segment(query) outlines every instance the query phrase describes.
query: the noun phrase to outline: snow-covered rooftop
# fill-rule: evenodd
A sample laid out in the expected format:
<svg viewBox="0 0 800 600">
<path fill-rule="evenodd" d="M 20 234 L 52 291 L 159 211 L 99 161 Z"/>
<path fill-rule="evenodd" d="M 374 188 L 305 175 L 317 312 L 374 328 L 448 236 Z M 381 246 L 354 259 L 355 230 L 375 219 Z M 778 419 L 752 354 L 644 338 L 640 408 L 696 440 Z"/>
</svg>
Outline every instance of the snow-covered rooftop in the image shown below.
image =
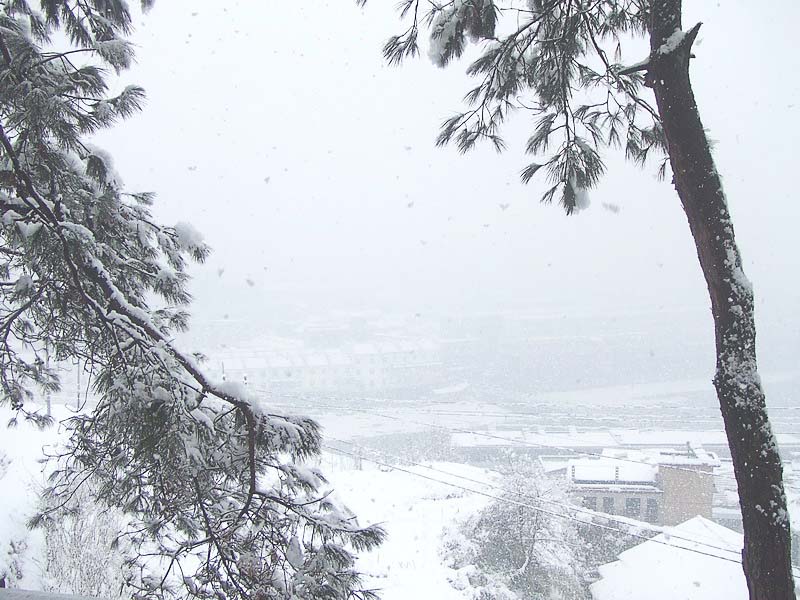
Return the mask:
<svg viewBox="0 0 800 600">
<path fill-rule="evenodd" d="M 717 456 L 696 446 L 688 446 L 681 449 L 659 448 L 655 449 L 635 450 L 616 448 L 603 448 L 602 455 L 577 458 L 570 460 L 567 466 L 567 478 L 571 483 L 580 485 L 587 484 L 625 483 L 638 485 L 655 483 L 659 468 L 667 466 L 676 466 L 680 468 L 698 467 L 703 470 L 708 470 L 720 464 Z"/>
<path fill-rule="evenodd" d="M 453 433 L 451 439 L 453 447 L 519 447 L 562 448 L 599 448 L 617 445 L 610 432 L 601 431 L 561 433 L 517 431 L 511 430 L 499 430 L 484 433 Z"/>
<path fill-rule="evenodd" d="M 720 461 L 716 454 L 709 452 L 695 444 L 685 444 L 676 448 L 656 448 L 636 449 L 610 448 L 604 449 L 602 453 L 604 457 L 614 458 L 627 461 L 645 462 L 649 464 L 667 466 L 677 466 L 720 467 Z"/>
<path fill-rule="evenodd" d="M 716 454 L 707 451 L 696 445 L 691 445 L 690 448 L 681 450 L 667 449 L 655 449 L 646 451 L 652 456 L 651 460 L 663 466 L 693 466 L 716 467 L 720 467 L 720 461 Z"/>
<path fill-rule="evenodd" d="M 454 434 L 453 445 L 460 447 L 478 446 L 485 447 L 539 445 L 546 447 L 575 449 L 592 447 L 596 448 L 619 449 L 626 453 L 627 449 L 635 448 L 645 452 L 662 454 L 657 461 L 661 464 L 719 466 L 719 459 L 715 454 L 704 450 L 702 446 L 727 447 L 728 442 L 724 431 L 692 431 L 684 430 L 650 431 L 614 429 L 610 430 L 570 431 L 566 432 L 550 431 L 528 432 L 500 430 L 490 433 L 498 438 L 465 434 Z M 800 445 L 800 436 L 789 434 L 778 434 L 778 444 L 795 446 Z M 694 457 L 686 449 L 690 447 L 694 452 Z"/>
<path fill-rule="evenodd" d="M 445 395 L 456 394 L 466 390 L 471 386 L 468 382 L 462 382 L 462 383 L 450 386 L 434 389 L 433 392 L 436 395 Z"/>
<path fill-rule="evenodd" d="M 553 473 L 567 469 L 570 459 L 568 456 L 560 455 L 544 455 L 538 457 L 538 462 L 545 474 Z"/>
<path fill-rule="evenodd" d="M 621 429 L 615 429 L 612 433 L 620 446 L 649 447 L 657 446 L 664 447 L 684 446 L 688 443 L 698 446 L 728 446 L 728 441 L 725 432 L 721 430 L 702 430 L 698 431 L 682 430 L 671 430 L 649 431 Z M 779 445 L 800 445 L 800 436 L 792 434 L 776 434 Z"/>
<path fill-rule="evenodd" d="M 606 483 L 623 482 L 635 484 L 655 484 L 658 467 L 654 465 L 602 457 L 604 458 L 590 458 L 576 459 L 569 461 L 567 472 L 568 477 L 572 483 Z"/>
<path fill-rule="evenodd" d="M 669 534 L 661 534 L 620 554 L 617 561 L 599 567 L 600 579 L 590 587 L 593 600 L 676 600 L 746 600 L 748 596 L 747 586 L 739 560 L 743 541 L 742 535 L 702 517 L 697 516 L 671 529 Z"/>
</svg>

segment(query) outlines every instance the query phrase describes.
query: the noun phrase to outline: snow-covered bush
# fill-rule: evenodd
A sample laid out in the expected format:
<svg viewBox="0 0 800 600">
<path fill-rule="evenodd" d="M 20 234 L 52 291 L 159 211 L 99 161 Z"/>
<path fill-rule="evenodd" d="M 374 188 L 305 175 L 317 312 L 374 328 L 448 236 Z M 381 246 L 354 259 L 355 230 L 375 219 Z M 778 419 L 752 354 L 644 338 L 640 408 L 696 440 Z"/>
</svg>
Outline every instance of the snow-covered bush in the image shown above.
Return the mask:
<svg viewBox="0 0 800 600">
<path fill-rule="evenodd" d="M 505 478 L 502 484 L 504 491 L 502 499 L 493 501 L 477 514 L 445 532 L 443 538 L 443 555 L 448 565 L 456 571 L 450 582 L 471 600 L 510 600 L 555 597 L 577 599 L 588 597 L 583 583 L 581 555 L 575 520 L 554 516 L 560 512 L 550 504 L 541 501 L 565 502 L 563 491 L 552 482 L 541 479 L 535 474 L 517 472 Z"/>
<path fill-rule="evenodd" d="M 6 540 L 5 556 L 0 556 L 0 582 L 3 587 L 16 587 L 19 582 L 23 580 L 25 573 L 23 566 L 28 548 L 27 537 L 17 537 Z"/>
<path fill-rule="evenodd" d="M 10 460 L 2 450 L 0 450 L 0 481 L 4 477 L 8 470 L 10 464 Z"/>
<path fill-rule="evenodd" d="M 579 521 L 575 526 L 578 539 L 577 554 L 582 566 L 582 576 L 587 586 L 599 578 L 598 567 L 616 560 L 621 552 L 643 542 L 642 537 L 653 537 L 654 531 L 633 526 L 627 526 L 621 523 L 610 522 L 601 516 L 589 516 L 585 513 L 575 513 Z"/>
<path fill-rule="evenodd" d="M 38 585 L 38 560 L 42 544 L 41 532 L 30 531 L 26 525 L 35 509 L 37 493 L 42 484 L 42 479 L 36 459 L 41 455 L 32 456 L 31 450 L 40 451 L 42 443 L 51 438 L 34 428 L 22 424 L 17 428 L 8 428 L 0 434 L 0 587 L 29 587 Z M 6 421 L 10 413 L 6 410 L 0 410 L 0 425 Z"/>
<path fill-rule="evenodd" d="M 125 518 L 119 510 L 99 505 L 93 500 L 96 493 L 95 485 L 87 484 L 77 489 L 63 510 L 49 515 L 43 522 L 44 538 L 44 556 L 40 557 L 42 590 L 47 591 L 108 599 L 125 598 L 123 591 L 126 577 L 125 548 L 118 543 L 120 534 L 125 530 Z M 46 510 L 53 500 L 43 499 Z"/>
</svg>

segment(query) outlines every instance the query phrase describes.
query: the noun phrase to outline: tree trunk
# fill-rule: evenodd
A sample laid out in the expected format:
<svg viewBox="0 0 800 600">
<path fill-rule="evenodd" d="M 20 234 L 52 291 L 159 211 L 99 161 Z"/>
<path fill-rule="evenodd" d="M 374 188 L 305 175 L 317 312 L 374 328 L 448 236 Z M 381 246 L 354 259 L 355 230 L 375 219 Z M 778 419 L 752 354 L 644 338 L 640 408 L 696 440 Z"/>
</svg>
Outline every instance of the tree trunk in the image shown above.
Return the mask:
<svg viewBox="0 0 800 600">
<path fill-rule="evenodd" d="M 791 545 L 790 527 L 782 478 L 782 464 L 766 410 L 765 397 L 757 371 L 753 291 L 745 275 L 720 177 L 716 170 L 689 79 L 690 50 L 700 25 L 681 33 L 681 0 L 652 0 L 651 50 L 646 83 L 653 87 L 667 142 L 674 183 L 687 217 L 711 300 L 716 342 L 716 372 L 714 382 L 725 426 L 737 482 L 744 529 L 743 567 L 751 600 L 774 600 L 795 599 L 790 553 Z"/>
</svg>

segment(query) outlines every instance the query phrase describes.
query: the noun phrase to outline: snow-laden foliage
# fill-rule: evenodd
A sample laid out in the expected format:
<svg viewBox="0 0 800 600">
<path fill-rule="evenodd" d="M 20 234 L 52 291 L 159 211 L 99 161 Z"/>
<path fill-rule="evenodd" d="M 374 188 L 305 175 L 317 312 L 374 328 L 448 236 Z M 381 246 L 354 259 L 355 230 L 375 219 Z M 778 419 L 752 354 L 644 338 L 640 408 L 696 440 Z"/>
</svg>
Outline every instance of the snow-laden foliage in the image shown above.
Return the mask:
<svg viewBox="0 0 800 600">
<path fill-rule="evenodd" d="M 551 185 L 542 196 L 544 203 L 557 199 L 568 214 L 588 206 L 587 190 L 595 186 L 605 169 L 600 153 L 607 146 L 624 146 L 627 157 L 642 165 L 652 155 L 663 155 L 666 145 L 658 113 L 644 98 L 641 88 L 645 81 L 639 70 L 625 68 L 621 63 L 622 43 L 629 35 L 645 33 L 649 18 L 648 3 L 640 0 L 507 0 L 456 0 L 444 3 L 403 0 L 398 9 L 407 28 L 387 41 L 383 53 L 391 64 L 419 53 L 419 40 L 427 34 L 429 58 L 440 67 L 461 56 L 470 42 L 479 45 L 480 51 L 466 72 L 478 82 L 464 97 L 468 108 L 445 120 L 437 141 L 441 145 L 453 142 L 464 153 L 483 140 L 491 142 L 498 151 L 506 147 L 499 130 L 512 111 L 526 111 L 536 122 L 527 144 L 527 152 L 538 157 L 521 171 L 522 181 L 528 182 L 543 168 Z M 663 176 L 668 162 L 663 159 L 658 172 Z"/>
<path fill-rule="evenodd" d="M 623 523 L 609 523 L 604 516 L 570 504 L 563 480 L 548 479 L 534 464 L 515 463 L 512 472 L 503 477 L 501 496 L 474 515 L 445 530 L 442 541 L 442 552 L 445 562 L 456 571 L 449 582 L 469 600 L 521 600 L 527 598 L 567 598 L 578 600 L 591 597 L 589 586 L 598 579 L 597 569 L 601 565 L 614 561 L 621 552 L 641 542 L 645 531 Z"/>
<path fill-rule="evenodd" d="M 24 578 L 24 556 L 28 548 L 26 538 L 24 537 L 14 537 L 6 541 L 5 556 L 0 556 L 3 567 L 0 573 L 0 587 L 13 587 Z"/>
<path fill-rule="evenodd" d="M 175 332 L 187 327 L 186 261 L 202 261 L 209 252 L 200 235 L 185 222 L 170 228 L 156 223 L 150 215 L 151 194 L 126 191 L 107 154 L 86 141 L 89 135 L 135 113 L 142 106 L 143 90 L 133 85 L 109 96 L 106 70 L 123 71 L 132 61 L 132 46 L 124 37 L 131 31 L 131 15 L 126 0 L 42 1 L 0 0 L 0 307 L 0 386 L 3 401 L 28 418 L 45 422 L 28 407 L 35 393 L 59 388 L 47 360 L 81 362 L 101 399 L 94 412 L 69 419 L 70 441 L 53 474 L 48 512 L 62 508 L 86 480 L 95 480 L 98 501 L 126 513 L 122 539 L 132 550 L 127 593 L 145 597 L 252 598 L 343 598 L 372 595 L 361 590 L 352 552 L 378 545 L 384 533 L 377 527 L 361 528 L 351 513 L 326 498 L 325 480 L 319 472 L 303 467 L 303 460 L 321 451 L 318 426 L 307 418 L 271 414 L 265 401 L 247 397 L 240 389 L 213 383 L 202 372 L 199 356 L 182 353 L 171 343 Z M 72 44 L 58 51 L 50 49 L 66 40 Z M 155 309 L 150 304 L 155 298 L 164 305 Z"/>
<path fill-rule="evenodd" d="M 43 591 L 112 600 L 125 598 L 125 550 L 117 541 L 117 537 L 125 526 L 124 516 L 118 508 L 98 505 L 94 500 L 95 489 L 90 483 L 77 490 L 75 495 L 70 498 L 63 510 L 49 513 L 44 523 L 44 550 L 40 566 Z M 51 508 L 52 498 L 43 501 L 43 510 Z"/>
<path fill-rule="evenodd" d="M 457 572 L 450 582 L 470 600 L 514 600 L 526 598 L 589 598 L 584 584 L 581 546 L 575 521 L 554 516 L 552 511 L 535 509 L 541 501 L 556 502 L 565 501 L 563 491 L 552 482 L 542 480 L 532 473 L 516 473 L 504 479 L 502 499 L 492 502 L 480 512 L 446 532 L 443 537 L 443 552 L 445 560 Z"/>
</svg>

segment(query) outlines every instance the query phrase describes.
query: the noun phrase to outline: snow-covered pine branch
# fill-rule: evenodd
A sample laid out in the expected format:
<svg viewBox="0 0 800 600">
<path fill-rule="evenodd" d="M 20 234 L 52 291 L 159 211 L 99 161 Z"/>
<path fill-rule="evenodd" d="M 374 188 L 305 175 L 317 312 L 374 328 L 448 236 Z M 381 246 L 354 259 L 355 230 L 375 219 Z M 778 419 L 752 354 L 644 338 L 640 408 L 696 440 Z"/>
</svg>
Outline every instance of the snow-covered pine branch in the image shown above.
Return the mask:
<svg viewBox="0 0 800 600">
<path fill-rule="evenodd" d="M 303 460 L 320 452 L 318 425 L 308 418 L 272 414 L 265 399 L 253 398 L 236 387 L 210 381 L 195 358 L 173 346 L 173 334 L 187 326 L 186 264 L 204 260 L 210 250 L 189 223 L 161 226 L 150 215 L 151 194 L 127 193 L 109 155 L 86 141 L 86 136 L 138 111 L 144 92 L 134 85 L 109 98 L 102 65 L 121 70 L 131 63 L 132 48 L 125 36 L 132 29 L 128 3 L 41 2 L 38 13 L 27 1 L 0 2 L 0 199 L 2 247 L 0 274 L 14 285 L 0 286 L 0 384 L 2 400 L 30 419 L 46 421 L 27 406 L 39 389 L 57 390 L 58 379 L 46 360 L 79 362 L 94 373 L 93 384 L 101 399 L 95 411 L 69 418 L 70 440 L 54 471 L 47 509 L 33 521 L 45 522 L 49 514 L 63 507 L 83 483 L 91 481 L 99 502 L 124 510 L 126 527 L 123 536 L 132 552 L 126 581 L 135 597 L 269 598 L 346 598 L 371 595 L 360 587 L 352 553 L 381 543 L 382 529 L 359 526 L 353 515 L 329 499 L 323 474 L 302 468 Z M 65 32 L 73 46 L 58 52 L 41 50 L 54 32 Z M 150 298 L 158 297 L 166 306 L 154 310 Z"/>
<path fill-rule="evenodd" d="M 636 72 L 626 72 L 609 57 L 608 47 L 616 47 L 619 56 L 623 38 L 631 31 L 644 32 L 648 13 L 638 2 L 580 2 L 572 0 L 518 0 L 500 3 L 493 0 L 461 0 L 441 4 L 407 0 L 400 5 L 401 17 L 409 28 L 388 41 L 383 53 L 392 64 L 418 53 L 417 40 L 427 38 L 429 59 L 442 68 L 462 55 L 470 42 L 480 47 L 480 53 L 467 68 L 467 74 L 478 82 L 464 97 L 467 108 L 444 121 L 436 143 L 443 145 L 452 142 L 464 153 L 480 142 L 487 141 L 499 151 L 506 149 L 501 128 L 513 111 L 528 111 L 538 123 L 526 149 L 538 158 L 520 171 L 523 182 L 530 182 L 540 167 L 546 166 L 550 185 L 541 197 L 547 203 L 557 200 L 568 215 L 587 207 L 588 191 L 595 186 L 606 169 L 599 155 L 606 146 L 625 145 L 627 155 L 640 164 L 652 156 L 663 156 L 666 148 L 657 113 L 638 93 L 644 78 Z"/>
</svg>

